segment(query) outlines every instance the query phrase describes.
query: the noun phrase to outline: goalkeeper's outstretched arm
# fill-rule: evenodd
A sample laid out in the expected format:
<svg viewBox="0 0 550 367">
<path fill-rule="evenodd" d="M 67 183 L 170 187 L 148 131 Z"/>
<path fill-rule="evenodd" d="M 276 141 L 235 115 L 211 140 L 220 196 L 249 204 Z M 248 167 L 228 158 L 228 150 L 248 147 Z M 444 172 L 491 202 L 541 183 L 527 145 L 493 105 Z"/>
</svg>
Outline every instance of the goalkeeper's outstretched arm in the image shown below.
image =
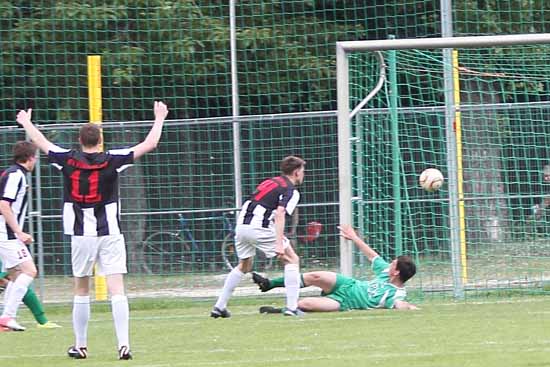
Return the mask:
<svg viewBox="0 0 550 367">
<path fill-rule="evenodd" d="M 358 249 L 366 255 L 369 261 L 372 261 L 376 257 L 380 255 L 374 250 L 362 239 L 358 235 L 351 225 L 347 224 L 342 224 L 344 225 L 339 226 L 340 231 L 340 235 L 347 239 L 352 241 Z"/>
<path fill-rule="evenodd" d="M 398 300 L 399 301 L 395 301 L 394 307 L 395 309 L 408 310 L 417 310 L 419 309 L 417 306 L 406 301 L 402 301 Z"/>
</svg>

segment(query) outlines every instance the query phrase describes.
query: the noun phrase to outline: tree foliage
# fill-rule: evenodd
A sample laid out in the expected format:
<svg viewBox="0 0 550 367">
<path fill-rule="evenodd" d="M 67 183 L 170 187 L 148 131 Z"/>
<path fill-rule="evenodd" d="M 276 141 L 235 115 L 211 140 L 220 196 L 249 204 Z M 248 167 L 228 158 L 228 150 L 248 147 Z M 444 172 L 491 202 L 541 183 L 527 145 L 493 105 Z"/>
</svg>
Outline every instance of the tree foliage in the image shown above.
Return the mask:
<svg viewBox="0 0 550 367">
<path fill-rule="evenodd" d="M 153 99 L 163 99 L 171 106 L 172 118 L 213 117 L 231 115 L 231 91 L 228 0 L 120 0 L 100 1 L 70 0 L 60 1 L 0 0 L 0 116 L 2 124 L 12 124 L 15 109 L 33 106 L 42 121 L 87 121 L 87 82 L 86 55 L 102 54 L 104 120 L 150 120 Z M 334 46 L 337 40 L 385 39 L 392 35 L 401 38 L 440 36 L 439 0 L 365 2 L 360 0 L 302 1 L 243 0 L 237 2 L 237 48 L 240 114 L 254 114 L 335 109 L 335 83 Z M 524 1 L 520 0 L 494 1 L 470 0 L 454 5 L 456 34 L 514 33 L 543 31 L 548 23 L 550 5 L 540 0 Z"/>
</svg>

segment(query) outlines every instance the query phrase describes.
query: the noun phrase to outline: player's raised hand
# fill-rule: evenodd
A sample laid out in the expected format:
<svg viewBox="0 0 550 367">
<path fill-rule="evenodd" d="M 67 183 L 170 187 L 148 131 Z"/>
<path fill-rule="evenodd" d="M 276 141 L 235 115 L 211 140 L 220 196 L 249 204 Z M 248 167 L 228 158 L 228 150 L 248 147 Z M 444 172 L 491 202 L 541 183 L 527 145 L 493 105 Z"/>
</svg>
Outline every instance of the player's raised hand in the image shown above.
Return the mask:
<svg viewBox="0 0 550 367">
<path fill-rule="evenodd" d="M 168 109 L 166 104 L 161 101 L 155 101 L 154 104 L 154 109 L 155 121 L 164 121 L 168 113 Z"/>
<path fill-rule="evenodd" d="M 362 252 L 366 255 L 370 262 L 376 257 L 379 256 L 377 252 L 370 247 L 356 232 L 351 225 L 347 224 L 343 224 L 338 227 L 340 230 L 340 235 L 346 239 L 353 241 L 354 245 Z"/>
<path fill-rule="evenodd" d="M 27 123 L 31 123 L 32 110 L 30 107 L 27 111 L 23 110 L 20 110 L 17 115 L 16 120 L 19 124 L 23 125 Z"/>
<path fill-rule="evenodd" d="M 356 232 L 351 225 L 347 224 L 343 224 L 337 227 L 340 231 L 340 235 L 346 239 L 354 241 L 359 238 L 359 237 Z"/>
</svg>

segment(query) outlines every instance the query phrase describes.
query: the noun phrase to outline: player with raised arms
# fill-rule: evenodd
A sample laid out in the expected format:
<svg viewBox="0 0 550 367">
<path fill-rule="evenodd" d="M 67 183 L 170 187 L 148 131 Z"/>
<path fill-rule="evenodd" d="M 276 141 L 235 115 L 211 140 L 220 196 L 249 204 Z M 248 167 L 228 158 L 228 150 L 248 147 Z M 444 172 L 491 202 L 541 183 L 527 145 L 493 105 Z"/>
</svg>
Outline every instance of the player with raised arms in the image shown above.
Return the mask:
<svg viewBox="0 0 550 367">
<path fill-rule="evenodd" d="M 131 359 L 129 335 L 129 306 L 124 287 L 124 276 L 127 272 L 125 241 L 120 229 L 119 216 L 119 174 L 133 164 L 135 160 L 156 148 L 161 136 L 164 121 L 168 113 L 167 105 L 157 100 L 154 104 L 155 121 L 144 141 L 128 149 L 119 149 L 102 152 L 102 135 L 99 126 L 89 123 L 82 126 L 79 133 L 79 141 L 81 149 L 64 149 L 50 142 L 31 122 L 31 109 L 17 113 L 17 122 L 21 124 L 31 139 L 48 157 L 51 164 L 63 174 L 64 191 L 63 200 L 63 226 L 65 234 L 71 236 L 71 259 L 74 278 L 73 325 L 76 343 L 68 349 L 68 355 L 73 358 L 82 359 L 88 357 L 87 340 L 87 332 L 90 313 L 89 278 L 97 261 L 99 275 L 106 276 L 107 287 L 111 296 L 111 307 L 118 344 L 118 358 L 124 360 Z"/>
</svg>

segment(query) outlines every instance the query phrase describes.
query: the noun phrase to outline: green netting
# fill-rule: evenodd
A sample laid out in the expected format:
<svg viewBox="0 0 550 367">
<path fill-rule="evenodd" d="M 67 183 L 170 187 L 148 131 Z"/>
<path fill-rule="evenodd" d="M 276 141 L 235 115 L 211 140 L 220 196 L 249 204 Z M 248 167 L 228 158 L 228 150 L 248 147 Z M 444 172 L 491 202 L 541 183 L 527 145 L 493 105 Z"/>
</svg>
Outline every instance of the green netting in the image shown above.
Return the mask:
<svg viewBox="0 0 550 367">
<path fill-rule="evenodd" d="M 49 1 L 2 0 L 0 4 L 0 86 L 0 124 L 12 123 L 14 109 L 32 106 L 43 111 L 42 121 L 84 121 L 88 120 L 87 107 L 86 55 L 99 54 L 103 59 L 104 120 L 146 120 L 152 98 L 162 98 L 172 107 L 172 118 L 231 116 L 231 76 L 229 40 L 229 1 L 225 0 L 167 0 Z M 296 0 L 276 1 L 237 1 L 236 10 L 237 40 L 237 77 L 239 82 L 240 114 L 335 110 L 334 45 L 336 41 L 366 39 L 432 37 L 441 36 L 440 1 L 309 1 Z M 455 35 L 501 34 L 543 32 L 548 28 L 550 5 L 542 0 L 464 1 L 452 3 Z"/>
<path fill-rule="evenodd" d="M 16 109 L 34 107 L 34 120 L 47 125 L 48 137 L 66 147 L 76 141 L 76 124 L 89 121 L 86 55 L 102 55 L 103 121 L 141 121 L 150 119 L 153 99 L 163 99 L 171 110 L 169 118 L 179 121 L 166 129 L 158 150 L 129 171 L 122 182 L 123 225 L 129 239 L 130 283 L 135 295 L 162 289 L 180 292 L 209 285 L 219 286 L 225 260 L 218 253 L 225 237 L 223 217 L 233 217 L 235 200 L 232 122 L 232 95 L 230 53 L 229 0 L 116 0 L 106 1 L 0 0 L 0 125 L 13 126 Z M 277 163 L 285 154 L 301 154 L 308 162 L 308 173 L 295 237 L 306 268 L 336 269 L 339 259 L 337 234 L 338 204 L 336 121 L 333 113 L 315 114 L 336 109 L 335 42 L 346 40 L 431 37 L 441 36 L 440 1 L 277 0 L 236 1 L 238 114 L 254 116 L 240 121 L 243 194 L 248 194 L 260 179 L 277 173 Z M 534 240 L 522 246 L 535 252 L 548 231 L 545 214 L 531 222 L 529 208 L 542 201 L 546 188 L 539 181 L 548 143 L 547 110 L 533 103 L 547 101 L 546 65 L 532 56 L 533 50 L 502 49 L 500 55 L 486 50 L 463 51 L 460 64 L 474 72 L 461 74 L 464 92 L 463 103 L 485 106 L 463 111 L 465 152 L 471 164 L 465 185 L 472 200 L 467 205 L 469 236 L 482 246 L 490 228 L 499 227 L 489 220 L 506 208 L 506 242 Z M 400 170 L 402 183 L 403 238 L 402 249 L 440 267 L 432 274 L 423 273 L 416 283 L 435 288 L 447 283 L 448 227 L 446 189 L 437 194 L 441 201 L 416 189 L 416 176 L 425 165 L 443 167 L 446 161 L 441 60 L 439 52 L 398 52 Z M 363 225 L 386 256 L 395 253 L 391 206 L 382 201 L 392 201 L 392 153 L 388 128 L 390 121 L 387 90 L 382 90 L 369 106 L 380 110 L 358 115 L 356 133 L 366 144 L 356 154 L 355 172 L 366 177 L 354 195 L 366 193 L 367 201 L 359 210 L 371 213 Z M 462 1 L 452 5 L 454 35 L 501 34 L 546 31 L 550 15 L 550 3 L 538 0 Z M 68 240 L 60 234 L 61 178 L 42 162 L 35 207 L 40 204 L 45 256 L 43 263 L 48 282 L 57 285 L 70 273 Z M 107 148 L 135 144 L 147 134 L 147 125 L 134 122 L 110 125 L 104 132 Z M 377 75 L 371 55 L 353 65 L 351 102 L 358 102 L 374 85 Z M 144 240 L 159 232 L 173 234 L 158 241 L 169 249 L 159 255 L 144 249 Z M 6 128 L 0 135 L 3 152 L 0 162 L 8 162 L 10 144 L 23 133 Z M 324 230 L 319 240 L 305 244 L 303 235 L 309 221 L 321 221 Z M 494 188 L 480 188 L 473 178 L 475 172 L 496 172 L 492 180 L 503 180 Z M 186 245 L 181 237 L 192 233 L 195 246 Z M 185 215 L 189 231 L 182 231 L 179 214 Z M 306 113 L 272 119 L 274 113 Z M 489 196 L 506 196 L 497 202 L 485 198 Z M 482 205 L 493 208 L 480 215 Z M 503 72 L 507 77 L 489 75 Z"/>
<path fill-rule="evenodd" d="M 549 45 L 458 50 L 461 118 L 459 124 L 462 134 L 462 148 L 453 147 L 463 167 L 465 246 L 467 276 L 464 280 L 466 290 L 485 290 L 493 288 L 514 288 L 543 289 L 549 280 L 550 229 L 547 216 L 550 175 L 544 180 L 544 172 L 550 172 L 550 159 L 547 148 L 550 141 L 549 107 L 550 87 L 547 77 L 550 70 Z M 437 193 L 428 193 L 418 186 L 418 177 L 425 168 L 436 167 L 447 177 L 449 152 L 446 134 L 443 60 L 441 50 L 406 50 L 384 52 L 389 75 L 386 85 L 370 104 L 375 107 L 362 110 L 353 121 L 352 132 L 359 142 L 353 145 L 354 197 L 358 197 L 353 208 L 357 223 L 368 235 L 371 244 L 385 256 L 390 258 L 402 253 L 411 254 L 419 263 L 420 273 L 410 284 L 425 290 L 452 290 L 457 274 L 452 272 L 450 230 L 460 225 L 458 220 L 450 221 L 448 183 Z M 350 54 L 350 100 L 353 108 L 375 84 L 378 77 L 377 66 L 373 56 L 366 53 Z M 364 259 L 357 253 L 356 271 L 362 274 Z M 390 91 L 396 92 L 396 102 L 392 102 Z M 390 83 L 395 72 L 395 84 Z"/>
</svg>

